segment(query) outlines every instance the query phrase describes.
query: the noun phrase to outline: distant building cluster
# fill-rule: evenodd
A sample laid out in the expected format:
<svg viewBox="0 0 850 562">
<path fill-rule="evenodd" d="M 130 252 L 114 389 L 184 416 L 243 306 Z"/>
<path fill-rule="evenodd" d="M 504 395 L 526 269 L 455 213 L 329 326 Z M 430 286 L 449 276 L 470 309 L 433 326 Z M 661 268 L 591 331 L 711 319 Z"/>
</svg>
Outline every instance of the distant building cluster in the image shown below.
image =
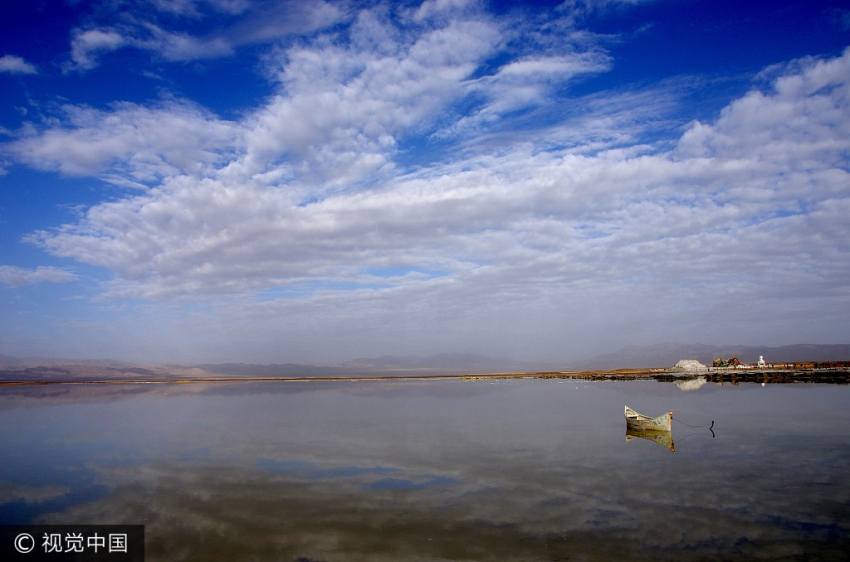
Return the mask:
<svg viewBox="0 0 850 562">
<path fill-rule="evenodd" d="M 808 370 L 815 369 L 845 369 L 850 368 L 850 361 L 801 362 L 766 363 L 764 356 L 759 356 L 758 361 L 754 364 L 743 363 L 737 357 L 713 359 L 711 368 L 694 359 L 679 360 L 670 371 L 686 373 L 733 370 L 774 369 Z"/>
<path fill-rule="evenodd" d="M 759 360 L 755 365 L 743 363 L 736 357 L 732 357 L 728 359 L 720 358 L 713 360 L 711 368 L 694 359 L 686 359 L 678 361 L 672 370 L 679 372 L 704 372 L 715 369 L 743 369 L 768 368 L 763 356 L 759 356 Z"/>
</svg>

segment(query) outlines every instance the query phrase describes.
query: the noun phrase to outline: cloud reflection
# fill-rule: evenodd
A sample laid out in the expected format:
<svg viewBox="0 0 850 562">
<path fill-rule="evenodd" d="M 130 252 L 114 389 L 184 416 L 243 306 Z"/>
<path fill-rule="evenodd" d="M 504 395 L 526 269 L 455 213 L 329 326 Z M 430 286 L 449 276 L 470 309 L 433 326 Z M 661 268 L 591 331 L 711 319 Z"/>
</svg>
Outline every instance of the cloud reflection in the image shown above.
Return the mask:
<svg viewBox="0 0 850 562">
<path fill-rule="evenodd" d="M 108 492 L 43 516 L 46 523 L 104 522 L 146 524 L 148 560 L 305 559 L 314 560 L 453 560 L 662 559 L 828 558 L 846 550 L 850 526 L 850 442 L 837 428 L 801 418 L 799 426 L 777 428 L 776 411 L 798 416 L 815 403 L 847 422 L 828 397 L 847 388 L 792 385 L 773 388 L 714 386 L 684 394 L 666 383 L 595 383 L 580 387 L 533 379 L 493 385 L 483 383 L 367 384 L 277 385 L 234 386 L 231 393 L 221 386 L 202 394 L 115 396 L 109 401 L 0 410 L 5 422 L 27 423 L 56 409 L 82 434 L 77 439 L 99 442 L 100 455 L 76 462 L 96 472 Z M 716 440 L 677 434 L 675 456 L 648 441 L 623 442 L 622 404 L 625 400 L 654 409 L 662 402 L 695 416 L 709 409 L 723 428 Z M 122 447 L 130 434 L 134 445 L 132 453 Z"/>
</svg>

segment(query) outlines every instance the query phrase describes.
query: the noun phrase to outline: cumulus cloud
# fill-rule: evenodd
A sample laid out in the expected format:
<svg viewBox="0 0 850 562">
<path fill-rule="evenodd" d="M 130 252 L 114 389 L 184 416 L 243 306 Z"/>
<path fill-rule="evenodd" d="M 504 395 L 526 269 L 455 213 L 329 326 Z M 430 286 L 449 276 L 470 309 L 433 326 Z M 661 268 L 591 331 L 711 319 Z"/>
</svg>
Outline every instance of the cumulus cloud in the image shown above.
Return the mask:
<svg viewBox="0 0 850 562">
<path fill-rule="evenodd" d="M 787 238 L 764 236 L 782 230 L 797 239 L 822 219 L 842 231 L 834 212 L 846 203 L 846 173 L 835 165 L 847 145 L 845 80 L 841 70 L 848 56 L 811 64 L 800 74 L 778 78 L 774 94 L 754 92 L 731 104 L 714 125 L 694 124 L 683 136 L 676 153 L 636 156 L 611 150 L 590 158 L 518 148 L 497 156 L 481 155 L 407 176 L 386 177 L 377 188 L 340 194 L 299 207 L 317 188 L 286 184 L 287 176 L 350 185 L 391 160 L 393 141 L 381 146 L 382 136 L 393 139 L 440 105 L 414 105 L 413 100 L 451 100 L 468 71 L 470 49 L 425 60 L 417 52 L 427 36 L 396 57 L 364 59 L 347 82 L 332 73 L 349 73 L 355 64 L 336 49 L 290 51 L 283 79 L 289 94 L 276 96 L 249 124 L 242 162 L 256 159 L 266 164 L 297 155 L 278 167 L 277 183 L 251 179 L 236 165 L 202 181 L 183 176 L 216 161 L 215 147 L 232 131 L 225 125 L 201 119 L 197 111 L 189 111 L 183 134 L 139 134 L 139 123 L 164 121 L 141 107 L 121 108 L 111 116 L 120 127 L 106 126 L 94 142 L 84 142 L 94 127 L 52 132 L 26 142 L 31 161 L 48 161 L 70 173 L 87 173 L 103 167 L 109 159 L 132 153 L 139 160 L 139 148 L 154 138 L 177 138 L 171 151 L 162 146 L 146 163 L 126 162 L 137 177 L 152 169 L 167 180 L 150 194 L 93 207 L 83 223 L 41 236 L 42 243 L 54 253 L 113 268 L 151 298 L 163 292 L 235 290 L 347 274 L 356 280 L 358 271 L 389 265 L 460 271 L 463 262 L 509 270 L 528 268 L 542 278 L 581 280 L 586 274 L 607 272 L 611 263 L 628 263 L 631 277 L 666 271 L 706 284 L 714 265 L 699 255 L 720 256 L 726 248 L 738 248 L 737 258 L 752 260 L 787 250 Z M 774 174 L 787 168 L 787 153 L 825 150 L 833 156 L 776 186 Z M 100 148 L 101 140 L 106 148 L 58 160 L 72 145 Z M 78 110 L 77 124 L 100 121 L 103 115 Z M 471 29 L 449 29 L 441 34 L 456 34 L 469 46 Z M 384 89 L 408 76 L 411 88 Z M 838 199 L 827 205 L 815 199 L 830 195 Z M 807 227 L 792 235 L 791 221 Z M 777 106 L 785 109 L 782 118 L 774 117 Z"/>
<path fill-rule="evenodd" d="M 318 184 L 349 185 L 374 174 L 390 164 L 398 141 L 435 121 L 448 104 L 466 94 L 464 82 L 497 40 L 498 29 L 474 20 L 465 20 L 426 32 L 411 41 L 398 40 L 367 45 L 361 50 L 321 44 L 313 47 L 289 49 L 285 54 L 279 76 L 284 90 L 252 118 L 246 140 L 248 155 L 245 162 L 259 171 L 265 166 L 282 162 L 277 171 L 289 177 L 297 176 Z M 365 13 L 355 24 L 351 33 L 357 39 L 365 37 L 364 28 L 392 37 L 394 33 L 387 23 Z"/>
<path fill-rule="evenodd" d="M 850 95 L 850 83 L 846 78 L 850 73 L 850 49 L 843 56 L 828 60 L 805 60 L 792 65 L 797 71 L 777 77 L 769 91 L 754 90 L 725 108 L 716 123 L 709 125 L 697 122 L 684 134 L 679 144 L 680 153 L 684 156 L 755 160 L 777 164 L 828 167 L 840 166 L 846 159 L 847 150 L 850 145 L 850 122 L 847 118 L 847 100 Z"/>
<path fill-rule="evenodd" d="M 4 55 L 0 60 L 0 73 L 19 74 L 37 74 L 38 70 L 36 66 L 28 62 L 22 58 L 14 55 Z"/>
<path fill-rule="evenodd" d="M 139 187 L 163 178 L 182 174 L 203 175 L 210 172 L 228 159 L 239 136 L 234 124 L 221 120 L 191 103 L 171 101 L 150 108 L 129 103 L 114 104 L 108 111 L 69 105 L 62 108 L 63 127 L 32 131 L 6 148 L 20 161 L 39 169 L 56 170 L 69 175 L 101 175 L 105 180 L 122 185 Z"/>
<path fill-rule="evenodd" d="M 54 282 L 61 283 L 73 281 L 77 279 L 76 275 L 64 269 L 47 266 L 40 266 L 34 269 L 29 269 L 13 266 L 4 265 L 0 267 L 0 282 L 10 288 L 14 288 L 44 282 Z"/>
</svg>

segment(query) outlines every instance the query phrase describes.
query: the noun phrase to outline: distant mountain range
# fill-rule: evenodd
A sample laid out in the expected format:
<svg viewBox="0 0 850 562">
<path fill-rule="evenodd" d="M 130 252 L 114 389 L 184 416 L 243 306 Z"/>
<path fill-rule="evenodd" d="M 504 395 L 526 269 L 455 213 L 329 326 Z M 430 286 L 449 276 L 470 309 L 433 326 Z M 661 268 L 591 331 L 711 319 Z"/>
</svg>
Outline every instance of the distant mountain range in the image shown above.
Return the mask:
<svg viewBox="0 0 850 562">
<path fill-rule="evenodd" d="M 320 377 L 386 375 L 419 375 L 516 372 L 536 370 L 535 365 L 503 357 L 494 358 L 486 356 L 466 353 L 448 353 L 426 356 L 399 356 L 389 355 L 373 358 L 361 358 L 341 363 L 330 365 L 273 364 L 265 365 L 234 363 L 220 364 L 203 364 L 195 366 L 211 373 L 239 376 L 254 376 L 258 377 L 289 376 Z"/>
<path fill-rule="evenodd" d="M 361 358 L 346 362 L 328 365 L 310 365 L 290 363 L 278 364 L 256 364 L 236 363 L 181 365 L 134 365 L 115 361 L 75 360 L 30 357 L 22 358 L 0 355 L 0 380 L 42 380 L 125 379 L 152 379 L 225 377 L 351 377 L 376 375 L 391 376 L 523 372 L 541 370 L 543 366 L 502 357 L 495 358 L 467 353 L 447 353 L 427 356 L 396 356 L 390 355 L 373 358 Z"/>
<path fill-rule="evenodd" d="M 220 364 L 174 365 L 134 365 L 117 361 L 71 360 L 52 358 L 20 358 L 0 355 L 0 380 L 51 380 L 111 379 L 198 378 L 222 376 L 235 377 L 348 377 L 378 375 L 388 376 L 525 372 L 673 367 L 680 359 L 695 359 L 709 366 L 714 358 L 737 358 L 745 363 L 755 363 L 761 354 L 769 362 L 850 361 L 850 344 L 825 345 L 803 344 L 775 347 L 759 346 L 716 346 L 701 344 L 659 344 L 648 346 L 628 346 L 614 353 L 602 355 L 580 363 L 548 364 L 518 361 L 507 357 L 494 357 L 465 353 L 450 353 L 425 356 L 397 356 L 389 355 L 373 358 L 362 358 L 330 365 L 224 363 Z"/>
<path fill-rule="evenodd" d="M 133 366 L 128 363 L 111 360 L 78 360 L 62 358 L 46 357 L 20 357 L 4 355 L 0 354 L 0 369 L 24 369 L 34 367 L 48 367 L 70 365 L 88 365 L 100 367 L 113 367 L 117 368 Z"/>
</svg>

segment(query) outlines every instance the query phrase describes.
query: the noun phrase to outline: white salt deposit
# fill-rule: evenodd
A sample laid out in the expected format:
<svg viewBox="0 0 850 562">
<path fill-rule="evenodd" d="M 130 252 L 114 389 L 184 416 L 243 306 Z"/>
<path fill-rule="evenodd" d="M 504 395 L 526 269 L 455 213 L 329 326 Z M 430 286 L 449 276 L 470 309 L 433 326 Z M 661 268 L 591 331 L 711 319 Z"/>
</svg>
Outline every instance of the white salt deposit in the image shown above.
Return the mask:
<svg viewBox="0 0 850 562">
<path fill-rule="evenodd" d="M 674 370 L 691 372 L 696 371 L 705 371 L 708 369 L 706 365 L 700 363 L 699 361 L 691 359 L 687 359 L 685 360 L 681 360 L 674 365 Z"/>
</svg>

